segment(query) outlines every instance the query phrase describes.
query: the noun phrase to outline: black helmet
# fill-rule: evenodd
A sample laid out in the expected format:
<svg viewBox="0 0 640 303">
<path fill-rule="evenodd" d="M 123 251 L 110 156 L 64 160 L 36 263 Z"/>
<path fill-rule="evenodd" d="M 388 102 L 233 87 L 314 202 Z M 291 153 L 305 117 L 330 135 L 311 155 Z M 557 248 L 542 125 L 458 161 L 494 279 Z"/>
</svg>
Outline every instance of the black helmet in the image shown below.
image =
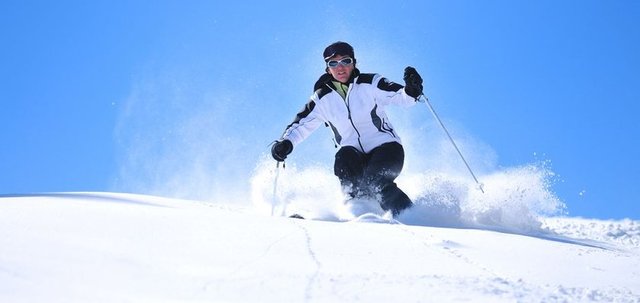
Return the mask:
<svg viewBox="0 0 640 303">
<path fill-rule="evenodd" d="M 350 56 L 351 58 L 355 59 L 353 47 L 347 43 L 345 42 L 339 41 L 333 43 L 327 47 L 325 49 L 323 53 L 324 60 L 327 61 L 332 57 L 336 55 Z"/>
</svg>

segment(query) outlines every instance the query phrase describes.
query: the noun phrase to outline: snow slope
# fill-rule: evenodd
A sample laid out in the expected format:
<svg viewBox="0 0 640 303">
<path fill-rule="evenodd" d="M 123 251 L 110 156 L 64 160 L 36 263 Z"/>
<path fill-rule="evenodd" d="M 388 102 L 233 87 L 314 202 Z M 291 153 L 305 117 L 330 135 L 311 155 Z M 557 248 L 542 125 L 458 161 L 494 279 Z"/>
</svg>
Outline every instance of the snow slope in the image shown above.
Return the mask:
<svg viewBox="0 0 640 303">
<path fill-rule="evenodd" d="M 110 193 L 56 193 L 33 195 L 0 197 L 0 302 L 449 302 L 454 301 L 501 302 L 640 302 L 640 256 L 638 222 L 629 220 L 610 222 L 572 218 L 542 218 L 546 232 L 522 234 L 470 228 L 302 220 L 270 216 L 255 212 L 253 207 L 168 199 L 150 196 Z"/>
</svg>

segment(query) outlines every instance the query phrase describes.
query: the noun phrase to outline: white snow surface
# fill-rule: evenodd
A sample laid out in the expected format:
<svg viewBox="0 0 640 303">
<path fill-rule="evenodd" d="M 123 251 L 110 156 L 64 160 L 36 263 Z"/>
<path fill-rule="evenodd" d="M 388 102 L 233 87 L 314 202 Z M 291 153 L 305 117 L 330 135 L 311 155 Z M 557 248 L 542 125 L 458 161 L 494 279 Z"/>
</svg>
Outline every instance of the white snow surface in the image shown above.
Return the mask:
<svg viewBox="0 0 640 303">
<path fill-rule="evenodd" d="M 496 218 L 512 217 L 521 210 L 495 217 L 496 209 L 490 210 L 492 220 L 478 219 L 486 210 L 473 212 L 474 207 L 461 203 L 438 215 L 424 216 L 427 211 L 434 211 L 423 194 L 414 207 L 397 221 L 388 219 L 385 214 L 365 214 L 349 221 L 329 212 L 315 212 L 316 220 L 302 220 L 270 215 L 253 206 L 231 203 L 190 201 L 132 194 L 90 193 L 52 193 L 0 196 L 0 302 L 458 302 L 640 302 L 640 267 L 639 222 L 630 220 L 608 221 L 561 217 L 528 217 L 516 225 L 513 218 L 497 222 Z M 281 186 L 269 191 L 275 196 L 287 193 Z M 452 192 L 456 186 L 448 186 L 446 192 Z"/>
</svg>

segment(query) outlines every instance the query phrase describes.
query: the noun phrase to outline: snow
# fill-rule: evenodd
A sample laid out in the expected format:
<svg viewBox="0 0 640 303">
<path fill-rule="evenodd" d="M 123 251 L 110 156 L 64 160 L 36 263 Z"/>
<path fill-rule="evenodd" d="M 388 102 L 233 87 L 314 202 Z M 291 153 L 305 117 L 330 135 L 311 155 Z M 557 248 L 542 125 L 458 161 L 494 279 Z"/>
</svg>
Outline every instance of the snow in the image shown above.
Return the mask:
<svg viewBox="0 0 640 303">
<path fill-rule="evenodd" d="M 541 216 L 535 225 L 513 224 L 514 218 L 502 220 L 490 209 L 492 221 L 480 216 L 483 212 L 462 202 L 431 218 L 441 220 L 434 225 L 417 219 L 423 211 L 437 209 L 425 199 L 397 222 L 380 215 L 366 215 L 347 222 L 333 211 L 326 210 L 315 213 L 319 220 L 302 220 L 270 215 L 257 206 L 234 203 L 192 201 L 119 193 L 44 193 L 32 195 L 0 196 L 0 302 L 443 302 L 462 301 L 485 302 L 640 302 L 640 271 L 639 222 L 630 220 L 610 221 L 565 217 Z M 275 195 L 288 195 L 295 200 L 298 191 L 286 189 L 287 172 L 283 174 Z M 261 173 L 257 172 L 254 183 L 259 183 Z M 507 207 L 517 214 L 520 207 Z M 447 189 L 458 188 L 454 181 Z M 273 186 L 264 191 L 274 193 Z M 302 170 L 300 177 L 311 172 Z M 288 212 L 297 204 L 291 203 Z"/>
</svg>

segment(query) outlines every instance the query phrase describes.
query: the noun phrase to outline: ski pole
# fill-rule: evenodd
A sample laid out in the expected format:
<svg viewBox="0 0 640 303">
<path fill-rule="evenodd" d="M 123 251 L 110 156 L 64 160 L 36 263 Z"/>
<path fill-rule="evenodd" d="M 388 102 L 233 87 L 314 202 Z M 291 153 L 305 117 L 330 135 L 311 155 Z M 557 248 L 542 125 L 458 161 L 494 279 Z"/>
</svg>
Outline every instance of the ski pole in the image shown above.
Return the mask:
<svg viewBox="0 0 640 303">
<path fill-rule="evenodd" d="M 273 194 L 271 204 L 272 204 L 271 215 L 272 216 L 274 216 L 275 210 L 276 207 L 278 203 L 276 202 L 278 201 L 277 196 L 277 188 L 280 171 L 279 167 L 280 162 L 277 162 L 273 190 Z"/>
<path fill-rule="evenodd" d="M 424 97 L 425 102 L 429 108 L 436 120 L 437 120 L 444 131 L 457 152 L 475 181 L 482 193 L 484 193 L 483 186 L 478 180 L 472 170 L 468 163 L 459 149 L 449 132 L 441 120 L 431 104 L 428 98 L 423 94 L 418 97 Z"/>
</svg>

